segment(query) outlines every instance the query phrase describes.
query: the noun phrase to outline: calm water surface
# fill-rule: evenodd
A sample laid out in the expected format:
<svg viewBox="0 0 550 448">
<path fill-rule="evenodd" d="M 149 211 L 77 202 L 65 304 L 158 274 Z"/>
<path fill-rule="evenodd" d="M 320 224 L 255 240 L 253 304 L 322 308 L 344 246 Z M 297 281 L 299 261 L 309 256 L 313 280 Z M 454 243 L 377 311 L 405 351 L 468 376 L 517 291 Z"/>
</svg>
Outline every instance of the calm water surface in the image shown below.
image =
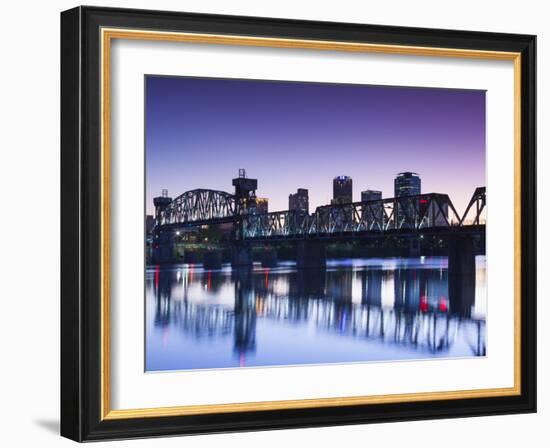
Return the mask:
<svg viewBox="0 0 550 448">
<path fill-rule="evenodd" d="M 146 274 L 146 370 L 153 371 L 376 361 L 481 356 L 485 356 L 486 282 L 485 256 L 477 256 L 476 261 L 475 295 L 458 304 L 448 293 L 447 257 L 438 257 L 332 260 L 324 270 L 298 271 L 293 263 L 281 263 L 275 268 L 263 268 L 257 264 L 252 271 L 232 271 L 229 265 L 218 271 L 206 271 L 199 265 L 186 264 L 148 268 Z"/>
</svg>

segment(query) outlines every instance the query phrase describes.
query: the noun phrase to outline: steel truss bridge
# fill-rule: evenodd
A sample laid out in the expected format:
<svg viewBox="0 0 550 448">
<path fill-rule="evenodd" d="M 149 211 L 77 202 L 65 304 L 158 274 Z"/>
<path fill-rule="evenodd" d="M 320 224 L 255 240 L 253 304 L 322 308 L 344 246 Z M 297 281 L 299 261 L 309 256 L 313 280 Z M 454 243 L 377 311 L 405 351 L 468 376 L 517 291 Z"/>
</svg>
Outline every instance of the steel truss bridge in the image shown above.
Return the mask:
<svg viewBox="0 0 550 448">
<path fill-rule="evenodd" d="M 486 203 L 486 187 L 477 187 L 463 215 L 459 216 L 451 200 L 447 194 L 434 193 L 383 199 L 379 200 L 326 205 L 318 207 L 312 214 L 291 210 L 262 213 L 256 213 L 248 208 L 242 200 L 227 192 L 204 189 L 187 191 L 170 202 L 156 217 L 155 226 L 157 232 L 172 229 L 229 223 L 235 223 L 235 238 L 241 240 L 251 240 L 296 239 L 338 237 L 375 236 L 420 232 L 479 231 L 484 227 L 483 214 Z"/>
</svg>

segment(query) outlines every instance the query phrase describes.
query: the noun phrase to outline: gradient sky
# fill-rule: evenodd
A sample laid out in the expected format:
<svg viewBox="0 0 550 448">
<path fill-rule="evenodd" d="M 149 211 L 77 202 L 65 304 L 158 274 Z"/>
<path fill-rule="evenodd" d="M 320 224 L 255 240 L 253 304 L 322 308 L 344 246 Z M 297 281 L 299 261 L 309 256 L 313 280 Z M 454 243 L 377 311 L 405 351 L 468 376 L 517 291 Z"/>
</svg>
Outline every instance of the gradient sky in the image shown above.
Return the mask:
<svg viewBox="0 0 550 448">
<path fill-rule="evenodd" d="M 230 181 L 238 175 L 238 168 L 245 168 L 248 176 L 258 179 L 257 197 L 268 197 L 270 211 L 288 209 L 288 195 L 298 188 L 309 188 L 310 212 L 320 205 L 329 203 L 332 196 L 332 179 L 338 175 L 350 175 L 353 180 L 353 199 L 358 202 L 362 189 L 382 190 L 384 197 L 393 197 L 393 179 L 398 172 L 413 171 L 420 174 L 423 193 L 437 192 L 449 194 L 459 213 L 463 211 L 476 187 L 485 185 L 485 91 L 470 90 L 393 87 L 340 84 L 146 76 L 146 209 L 148 214 L 154 214 L 152 200 L 165 187 L 173 198 L 196 187 L 234 192 Z"/>
</svg>

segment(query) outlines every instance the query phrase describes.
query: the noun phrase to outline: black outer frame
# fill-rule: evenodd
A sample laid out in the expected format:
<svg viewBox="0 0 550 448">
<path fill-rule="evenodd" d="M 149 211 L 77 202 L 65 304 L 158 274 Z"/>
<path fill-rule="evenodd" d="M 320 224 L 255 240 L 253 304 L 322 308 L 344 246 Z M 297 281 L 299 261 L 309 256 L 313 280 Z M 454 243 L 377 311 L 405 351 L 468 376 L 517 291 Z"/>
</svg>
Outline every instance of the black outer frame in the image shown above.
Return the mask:
<svg viewBox="0 0 550 448">
<path fill-rule="evenodd" d="M 150 437 L 157 436 L 323 426 L 410 420 L 536 412 L 536 96 L 536 36 L 524 35 L 290 20 L 92 7 L 78 7 L 61 13 L 61 435 L 77 441 Z M 521 395 L 516 396 L 405 403 L 377 404 L 284 410 L 116 420 L 100 420 L 100 307 L 101 303 L 100 264 L 100 99 L 100 27 L 114 27 L 304 39 L 326 40 L 517 52 L 521 52 L 521 205 Z"/>
</svg>

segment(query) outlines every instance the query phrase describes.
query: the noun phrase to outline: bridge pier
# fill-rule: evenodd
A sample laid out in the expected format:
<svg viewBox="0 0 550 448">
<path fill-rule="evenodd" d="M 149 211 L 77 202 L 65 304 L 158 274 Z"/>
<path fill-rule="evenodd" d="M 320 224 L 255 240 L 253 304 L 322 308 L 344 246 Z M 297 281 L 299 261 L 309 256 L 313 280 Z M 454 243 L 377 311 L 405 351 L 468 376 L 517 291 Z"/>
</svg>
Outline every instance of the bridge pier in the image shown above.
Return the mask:
<svg viewBox="0 0 550 448">
<path fill-rule="evenodd" d="M 296 265 L 298 269 L 309 269 L 313 268 L 317 269 L 326 267 L 326 247 L 325 243 L 320 241 L 303 240 L 298 242 L 297 247 L 297 254 Z"/>
<path fill-rule="evenodd" d="M 413 237 L 408 239 L 409 247 L 409 254 L 408 252 L 409 257 L 419 257 L 421 253 L 421 250 L 420 239 L 417 235 Z"/>
<path fill-rule="evenodd" d="M 242 244 L 239 244 L 232 247 L 231 252 L 231 264 L 232 268 L 251 268 L 253 264 L 252 250 L 250 246 Z"/>
<path fill-rule="evenodd" d="M 197 255 L 197 252 L 193 251 L 185 250 L 184 249 L 183 258 L 184 263 L 191 264 L 195 264 L 199 262 L 199 259 Z"/>
<path fill-rule="evenodd" d="M 219 250 L 209 250 L 204 253 L 204 258 L 203 265 L 204 269 L 213 270 L 217 269 L 221 269 L 222 265 L 222 252 Z"/>
<path fill-rule="evenodd" d="M 232 273 L 232 277 L 235 283 L 235 302 L 234 307 L 235 317 L 234 340 L 234 352 L 243 355 L 246 353 L 255 351 L 256 345 L 256 323 L 257 317 L 255 303 L 255 297 L 253 292 L 251 272 L 246 270 L 240 270 L 240 271 Z"/>
<path fill-rule="evenodd" d="M 261 261 L 262 267 L 268 267 L 266 268 L 276 267 L 278 262 L 278 258 L 277 251 L 275 248 L 271 247 L 267 247 L 262 250 L 261 255 Z"/>
<path fill-rule="evenodd" d="M 472 238 L 467 236 L 456 236 L 449 239 L 448 246 L 448 280 L 450 311 L 454 313 L 459 313 L 465 316 L 470 316 L 471 309 L 475 301 L 475 285 L 476 275 L 474 242 Z"/>
<path fill-rule="evenodd" d="M 318 269 L 313 268 L 306 271 L 301 270 L 296 273 L 296 282 L 290 282 L 289 289 L 289 295 L 305 298 L 324 298 L 326 295 L 326 272 L 324 268 Z"/>
<path fill-rule="evenodd" d="M 152 258 L 153 264 L 160 264 L 173 263 L 174 261 L 175 240 L 173 232 L 169 231 L 160 232 L 157 239 L 156 237 L 153 243 Z"/>
<path fill-rule="evenodd" d="M 377 306 L 381 306 L 382 288 L 382 266 L 377 267 L 373 267 L 361 272 L 361 291 L 362 303 Z"/>
</svg>

